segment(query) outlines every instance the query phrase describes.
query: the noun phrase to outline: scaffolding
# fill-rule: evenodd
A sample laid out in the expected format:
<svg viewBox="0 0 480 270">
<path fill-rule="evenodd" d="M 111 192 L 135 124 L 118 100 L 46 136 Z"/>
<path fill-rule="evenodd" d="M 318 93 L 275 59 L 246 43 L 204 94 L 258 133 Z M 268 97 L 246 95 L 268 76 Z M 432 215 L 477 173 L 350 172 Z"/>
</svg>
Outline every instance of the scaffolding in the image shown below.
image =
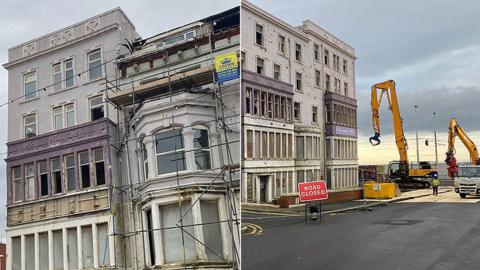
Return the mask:
<svg viewBox="0 0 480 270">
<path fill-rule="evenodd" d="M 208 37 L 209 55 L 205 60 L 181 66 L 176 63 L 168 63 L 168 50 L 164 56 L 166 60 L 164 71 L 136 79 L 132 77 L 129 82 L 121 82 L 116 68 L 115 81 L 104 77 L 105 101 L 115 108 L 118 120 L 118 140 L 108 143 L 120 156 L 125 153 L 127 175 L 125 179 L 120 170 L 118 174 L 121 179 L 113 182 L 111 189 L 111 212 L 114 217 L 117 213 L 115 207 L 120 199 L 122 217 L 129 217 L 132 230 L 126 231 L 126 219 L 122 219 L 122 224 L 113 224 L 113 236 L 123 242 L 123 249 L 126 253 L 129 238 L 134 240 L 131 265 L 136 269 L 140 269 L 138 258 L 137 242 L 140 235 L 142 242 L 144 263 L 153 265 L 152 258 L 147 258 L 147 249 L 151 248 L 146 239 L 156 239 L 150 236 L 156 231 L 180 230 L 183 252 L 183 263 L 175 268 L 188 269 L 196 269 L 200 266 L 207 267 L 210 263 L 212 267 L 220 266 L 232 269 L 240 269 L 240 255 L 239 242 L 241 237 L 239 217 L 236 191 L 239 192 L 240 172 L 239 158 L 234 159 L 231 147 L 235 146 L 240 150 L 240 140 L 232 140 L 229 135 L 236 129 L 240 132 L 240 111 L 235 111 L 230 115 L 226 115 L 227 110 L 233 111 L 224 103 L 224 98 L 233 95 L 239 95 L 240 89 L 239 83 L 236 91 L 225 93 L 221 83 L 217 81 L 214 66 L 214 53 L 234 48 L 238 53 L 238 43 L 219 49 L 215 49 L 213 36 L 228 37 L 232 33 L 237 33 L 239 25 L 210 32 L 204 36 Z M 151 184 L 161 180 L 144 177 L 143 182 L 140 171 L 142 164 L 136 164 L 137 172 L 132 172 L 129 141 L 135 142 L 134 157 L 138 163 L 140 159 L 138 153 L 142 153 L 140 142 L 146 138 L 132 133 L 135 128 L 133 122 L 138 121 L 138 113 L 145 104 L 165 99 L 172 101 L 174 96 L 186 92 L 197 96 L 184 102 L 201 101 L 202 98 L 213 98 L 215 110 L 215 119 L 202 122 L 215 125 L 218 143 L 213 145 L 208 145 L 208 150 L 217 149 L 219 158 L 219 166 L 210 168 L 216 175 L 207 183 L 197 184 L 192 187 L 182 185 L 179 162 L 185 162 L 185 154 L 199 149 L 183 149 L 183 145 L 178 145 L 177 135 L 173 135 L 174 151 L 169 155 L 175 163 L 175 190 L 162 190 L 177 195 L 178 219 L 175 226 L 162 226 L 149 229 L 138 214 L 141 213 L 141 205 L 148 196 L 144 192 Z M 206 194 L 211 192 L 224 195 L 226 206 L 226 219 L 211 221 L 198 223 L 185 221 L 187 216 Z M 228 241 L 232 244 L 229 248 L 230 258 L 224 256 L 190 231 L 197 226 L 226 223 L 228 230 Z M 203 247 L 216 257 L 214 261 L 208 258 L 208 262 L 189 262 L 187 258 L 186 238 L 190 238 Z M 232 16 L 240 16 L 231 10 L 206 19 L 219 21 Z M 173 112 L 170 118 L 172 131 L 180 131 L 193 125 L 176 126 L 176 117 Z M 151 81 L 136 87 L 135 82 L 151 78 Z M 212 89 L 198 91 L 199 87 L 207 84 L 212 85 Z M 185 202 L 185 193 L 192 193 L 189 206 Z M 125 197 L 128 201 L 128 209 L 124 209 Z M 197 65 L 206 63 L 206 67 L 195 68 Z M 136 174 L 137 182 L 131 181 L 134 174 Z M 127 267 L 126 255 L 122 264 Z M 121 124 L 122 115 L 127 117 Z M 117 259 L 113 267 L 117 269 Z M 136 229 L 139 223 L 142 229 Z M 161 74 L 160 79 L 154 77 Z M 114 197 L 117 193 L 120 198 Z M 119 219 L 113 218 L 113 222 Z M 125 166 L 121 163 L 119 167 Z"/>
</svg>

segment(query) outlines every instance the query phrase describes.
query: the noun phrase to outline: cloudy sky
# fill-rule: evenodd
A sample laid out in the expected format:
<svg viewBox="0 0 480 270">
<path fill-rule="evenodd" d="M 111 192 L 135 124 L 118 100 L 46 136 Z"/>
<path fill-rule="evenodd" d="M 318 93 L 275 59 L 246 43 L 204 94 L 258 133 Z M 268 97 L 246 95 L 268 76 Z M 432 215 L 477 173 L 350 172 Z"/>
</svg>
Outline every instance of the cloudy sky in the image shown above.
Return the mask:
<svg viewBox="0 0 480 270">
<path fill-rule="evenodd" d="M 134 24 L 138 33 L 145 38 L 167 30 L 211 15 L 239 5 L 239 1 L 233 0 L 213 0 L 191 1 L 184 0 L 168 1 L 143 0 L 133 1 L 122 1 L 104 0 L 100 1 L 88 0 L 79 2 L 59 0 L 47 1 L 1 0 L 0 17 L 0 64 L 7 63 L 7 52 L 8 48 L 75 23 L 116 7 L 121 7 Z M 5 219 L 6 187 L 4 162 L 0 162 L 0 189 L 3 193 L 0 197 L 0 237 L 4 237 Z M 7 107 L 0 107 L 0 121 L 4 128 L 0 130 L 0 149 L 1 157 L 5 158 L 6 129 L 7 117 L 6 119 Z M 7 71 L 0 66 L 0 105 L 7 101 Z"/>
<path fill-rule="evenodd" d="M 364 0 L 360 1 L 346 0 L 302 0 L 281 2 L 269 0 L 252 0 L 253 3 L 296 26 L 301 25 L 303 20 L 310 19 L 356 48 L 356 86 L 358 101 L 359 147 L 360 164 L 382 164 L 398 158 L 398 153 L 394 143 L 393 130 L 390 111 L 381 111 L 383 143 L 375 147 L 370 146 L 368 139 L 373 133 L 371 121 L 370 88 L 372 84 L 390 79 L 395 80 L 405 132 L 409 143 L 409 155 L 411 160 L 416 160 L 415 139 L 415 123 L 418 128 L 420 140 L 420 160 L 435 160 L 433 141 L 433 127 L 437 128 L 439 161 L 443 162 L 447 146 L 448 119 L 454 116 L 475 142 L 480 143 L 480 30 L 479 1 L 441 1 L 435 0 L 415 1 L 411 0 L 397 1 Z M 469 156 L 459 141 L 457 145 L 457 159 L 468 162 Z M 414 119 L 414 104 L 420 106 Z M 425 139 L 431 140 L 429 146 L 425 146 Z M 437 118 L 433 123 L 433 112 L 436 112 Z M 385 102 L 383 108 L 387 107 Z"/>
</svg>

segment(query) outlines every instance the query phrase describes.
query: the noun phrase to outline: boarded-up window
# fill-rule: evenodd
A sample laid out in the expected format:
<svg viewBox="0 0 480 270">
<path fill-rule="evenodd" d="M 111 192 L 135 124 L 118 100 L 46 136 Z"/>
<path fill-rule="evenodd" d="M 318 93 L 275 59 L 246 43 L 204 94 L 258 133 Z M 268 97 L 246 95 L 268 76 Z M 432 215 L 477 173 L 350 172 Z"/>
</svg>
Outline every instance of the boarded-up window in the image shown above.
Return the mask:
<svg viewBox="0 0 480 270">
<path fill-rule="evenodd" d="M 282 158 L 287 158 L 287 143 L 286 134 L 282 134 Z"/>
<path fill-rule="evenodd" d="M 271 132 L 269 134 L 269 155 L 270 159 L 274 159 L 275 157 L 275 133 Z"/>
<path fill-rule="evenodd" d="M 281 133 L 276 133 L 276 156 L 277 158 L 281 158 Z"/>
<path fill-rule="evenodd" d="M 45 232 L 39 234 L 39 269 L 42 270 L 48 270 L 49 268 L 49 256 L 48 249 L 49 251 L 48 244 L 48 234 L 49 233 Z"/>
<path fill-rule="evenodd" d="M 298 136 L 297 135 L 296 140 L 297 159 L 303 159 L 304 157 L 304 137 L 302 136 Z"/>
<path fill-rule="evenodd" d="M 251 130 L 247 130 L 246 147 L 247 145 L 246 153 L 247 151 L 247 158 L 253 158 L 253 131 Z"/>
<path fill-rule="evenodd" d="M 84 269 L 85 268 L 93 267 L 93 244 L 92 227 L 90 226 L 83 226 L 81 227 L 82 231 L 82 237 L 81 241 L 82 241 L 83 256 L 82 257 Z"/>
<path fill-rule="evenodd" d="M 64 258 L 63 251 L 63 234 L 61 230 L 55 230 L 57 231 L 53 231 L 53 265 L 53 269 L 56 270 L 62 270 L 64 269 L 63 264 L 63 256 Z"/>
<path fill-rule="evenodd" d="M 312 158 L 312 138 L 311 136 L 307 136 L 306 139 L 306 157 L 307 159 Z"/>
<path fill-rule="evenodd" d="M 293 156 L 293 152 L 292 135 L 290 134 L 287 135 L 288 141 L 287 145 L 288 149 L 288 153 L 287 156 L 288 158 L 292 158 Z"/>
<path fill-rule="evenodd" d="M 260 159 L 261 153 L 261 135 L 260 131 L 255 131 L 255 157 L 256 159 Z"/>
<path fill-rule="evenodd" d="M 251 202 L 254 201 L 255 201 L 255 182 L 252 174 L 248 174 L 246 175 L 247 185 L 247 201 Z"/>
<path fill-rule="evenodd" d="M 207 247 L 205 251 L 206 251 L 208 260 L 219 261 L 223 260 L 223 254 L 222 243 L 221 230 L 220 228 L 218 206 L 217 201 L 210 201 L 202 200 L 200 204 L 201 208 L 201 216 L 203 225 L 204 243 Z"/>
<path fill-rule="evenodd" d="M 263 131 L 262 134 L 262 159 L 266 159 L 268 155 L 268 150 L 267 152 L 268 144 L 268 133 L 265 131 Z"/>
<path fill-rule="evenodd" d="M 77 229 L 75 228 L 68 228 L 67 231 L 67 245 L 68 265 L 68 269 L 78 269 L 78 250 L 77 233 Z"/>
<path fill-rule="evenodd" d="M 21 252 L 12 252 L 11 256 L 12 264 L 12 270 L 21 270 Z M 19 251 L 21 250 L 21 238 L 19 237 L 14 237 L 11 239 L 12 243 L 12 250 Z"/>
<path fill-rule="evenodd" d="M 35 242 L 34 235 L 32 234 L 30 235 L 26 235 L 25 238 L 25 248 L 24 246 L 25 252 L 25 257 L 26 269 L 35 269 Z M 20 250 L 14 250 L 14 252 L 16 252 L 20 253 Z"/>
<path fill-rule="evenodd" d="M 99 266 L 108 266 L 110 263 L 109 238 L 108 227 L 108 223 L 97 224 L 98 238 L 98 246 Z"/>
<path fill-rule="evenodd" d="M 171 204 L 173 205 L 160 206 L 162 227 L 165 228 L 172 228 L 174 229 L 163 230 L 163 243 L 165 262 L 168 263 L 184 262 L 184 253 L 187 263 L 197 259 L 195 244 L 195 240 L 189 235 L 194 235 L 194 230 L 193 226 L 187 226 L 193 224 L 192 211 L 186 212 L 190 207 L 189 203 L 181 206 L 181 210 L 182 216 L 185 215 L 183 219 L 183 225 L 186 232 L 182 232 L 182 229 L 175 227 L 180 218 L 180 210 L 178 204 Z M 184 240 L 182 242 L 182 234 Z"/>
</svg>

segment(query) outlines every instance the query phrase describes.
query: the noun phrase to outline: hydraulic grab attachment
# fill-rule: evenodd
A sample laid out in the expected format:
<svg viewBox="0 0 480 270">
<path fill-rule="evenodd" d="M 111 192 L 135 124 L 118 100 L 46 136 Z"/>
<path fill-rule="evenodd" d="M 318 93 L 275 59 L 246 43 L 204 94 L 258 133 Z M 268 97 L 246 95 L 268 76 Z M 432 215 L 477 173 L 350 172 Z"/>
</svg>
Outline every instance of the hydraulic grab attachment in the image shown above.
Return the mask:
<svg viewBox="0 0 480 270">
<path fill-rule="evenodd" d="M 458 136 L 464 145 L 467 149 L 470 155 L 470 161 L 472 165 L 480 165 L 479 153 L 477 148 L 473 141 L 469 138 L 463 129 L 459 125 L 454 117 L 452 117 L 449 124 L 448 143 L 448 150 L 446 153 L 446 157 L 445 161 L 448 167 L 448 175 L 453 178 L 458 172 L 458 167 L 455 156 L 456 151 L 455 148 L 455 137 Z"/>
<path fill-rule="evenodd" d="M 392 79 L 384 82 L 378 83 L 372 86 L 371 91 L 371 97 L 372 119 L 373 127 L 375 134 L 369 138 L 370 143 L 374 146 L 381 144 L 380 137 L 381 132 L 380 127 L 380 122 L 379 109 L 383 96 L 387 99 L 389 105 L 389 109 L 392 113 L 395 138 L 396 144 L 400 158 L 400 160 L 390 162 L 388 168 L 388 175 L 390 179 L 398 183 L 401 188 L 422 187 L 430 187 L 430 179 L 438 177 L 438 172 L 436 169 L 432 169 L 430 164 L 427 162 L 420 162 L 418 169 L 410 168 L 407 152 L 408 147 L 403 128 L 403 120 L 400 114 L 398 101 L 396 93 L 395 83 Z"/>
</svg>

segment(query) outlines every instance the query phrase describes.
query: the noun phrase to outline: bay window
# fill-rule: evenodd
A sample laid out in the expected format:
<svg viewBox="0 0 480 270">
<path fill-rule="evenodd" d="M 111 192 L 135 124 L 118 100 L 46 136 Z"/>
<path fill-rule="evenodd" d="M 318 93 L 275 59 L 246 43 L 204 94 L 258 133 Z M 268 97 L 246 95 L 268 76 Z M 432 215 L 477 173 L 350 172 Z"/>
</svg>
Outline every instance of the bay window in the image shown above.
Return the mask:
<svg viewBox="0 0 480 270">
<path fill-rule="evenodd" d="M 34 199 L 35 197 L 35 192 L 34 173 L 34 167 L 33 163 L 28 163 L 30 164 L 25 164 L 24 168 L 25 182 L 25 192 L 26 198 L 27 200 Z"/>
<path fill-rule="evenodd" d="M 22 200 L 24 196 L 24 183 L 21 172 L 21 167 L 19 166 L 17 167 L 12 168 L 11 172 L 13 185 L 13 201 L 17 202 Z"/>
</svg>

